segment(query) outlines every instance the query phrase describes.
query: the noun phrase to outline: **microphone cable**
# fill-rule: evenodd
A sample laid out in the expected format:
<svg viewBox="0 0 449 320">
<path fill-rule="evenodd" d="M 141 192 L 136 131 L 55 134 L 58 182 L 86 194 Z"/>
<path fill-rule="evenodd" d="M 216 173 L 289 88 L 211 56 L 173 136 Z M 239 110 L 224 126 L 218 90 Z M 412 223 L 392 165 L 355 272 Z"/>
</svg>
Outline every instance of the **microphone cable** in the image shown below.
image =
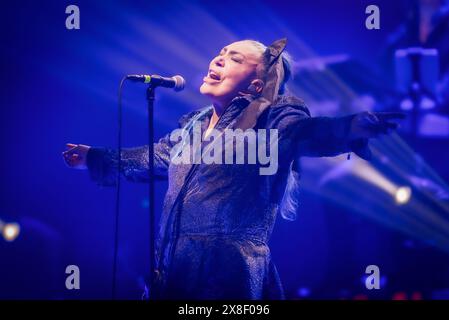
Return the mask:
<svg viewBox="0 0 449 320">
<path fill-rule="evenodd" d="M 118 92 L 118 130 L 117 139 L 118 161 L 117 167 L 116 186 L 115 212 L 114 235 L 113 264 L 112 277 L 112 300 L 116 299 L 117 258 L 118 256 L 118 244 L 119 236 L 118 238 L 119 228 L 120 199 L 121 171 L 121 152 L 122 146 L 121 142 L 122 138 L 122 95 L 124 82 L 125 82 L 127 78 L 126 76 L 121 79 Z"/>
</svg>

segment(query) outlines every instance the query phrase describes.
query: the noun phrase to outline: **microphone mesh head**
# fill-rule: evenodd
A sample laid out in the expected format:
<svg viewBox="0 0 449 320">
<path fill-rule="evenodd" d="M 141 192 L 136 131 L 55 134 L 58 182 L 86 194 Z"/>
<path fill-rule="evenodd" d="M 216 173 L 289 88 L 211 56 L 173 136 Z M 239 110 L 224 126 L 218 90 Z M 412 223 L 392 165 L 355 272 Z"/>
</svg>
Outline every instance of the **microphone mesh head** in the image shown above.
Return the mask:
<svg viewBox="0 0 449 320">
<path fill-rule="evenodd" d="M 183 77 L 179 75 L 175 75 L 173 78 L 175 81 L 175 85 L 174 90 L 176 91 L 180 91 L 184 89 L 186 81 L 185 80 Z"/>
</svg>

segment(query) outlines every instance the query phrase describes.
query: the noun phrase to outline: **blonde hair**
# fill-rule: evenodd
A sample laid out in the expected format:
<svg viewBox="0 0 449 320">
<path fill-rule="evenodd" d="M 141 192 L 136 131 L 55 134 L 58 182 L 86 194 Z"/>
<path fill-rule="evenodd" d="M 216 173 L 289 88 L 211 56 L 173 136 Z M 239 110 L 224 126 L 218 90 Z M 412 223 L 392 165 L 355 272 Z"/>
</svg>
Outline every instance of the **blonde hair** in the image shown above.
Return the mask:
<svg viewBox="0 0 449 320">
<path fill-rule="evenodd" d="M 281 82 L 279 90 L 279 94 L 284 94 L 287 88 L 286 87 L 287 82 L 292 78 L 292 68 L 291 68 L 293 60 L 291 56 L 288 52 L 284 51 L 280 57 L 282 59 L 284 70 L 284 77 Z M 250 43 L 259 50 L 262 56 L 267 48 L 264 44 L 256 40 L 248 39 L 243 41 L 245 41 Z M 258 74 L 265 82 L 266 78 L 267 69 L 266 61 L 263 60 L 263 63 L 258 66 L 257 71 Z"/>
</svg>

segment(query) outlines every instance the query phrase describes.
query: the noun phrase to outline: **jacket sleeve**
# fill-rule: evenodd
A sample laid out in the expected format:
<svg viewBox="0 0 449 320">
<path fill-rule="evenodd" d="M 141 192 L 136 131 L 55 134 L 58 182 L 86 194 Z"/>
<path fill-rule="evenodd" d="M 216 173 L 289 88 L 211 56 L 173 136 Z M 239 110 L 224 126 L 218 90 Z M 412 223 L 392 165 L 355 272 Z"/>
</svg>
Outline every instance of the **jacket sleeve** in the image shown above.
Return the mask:
<svg viewBox="0 0 449 320">
<path fill-rule="evenodd" d="M 309 111 L 306 106 L 302 104 L 296 105 L 285 105 L 275 106 L 270 113 L 268 120 L 269 127 L 278 129 L 279 142 L 278 142 L 280 161 L 287 165 L 295 158 L 301 156 L 311 156 L 315 157 L 334 156 L 344 153 L 353 151 L 357 153 L 362 149 L 367 147 L 368 139 L 360 139 L 352 140 L 348 138 L 351 122 L 355 115 L 351 115 L 342 117 L 311 117 Z"/>
<path fill-rule="evenodd" d="M 91 147 L 88 152 L 86 160 L 90 178 L 101 186 L 115 186 L 116 182 L 118 166 L 118 150 L 104 147 Z M 149 178 L 149 156 L 148 145 L 129 148 L 122 148 L 121 153 L 121 160 L 120 169 L 122 174 L 127 180 L 135 182 L 148 182 Z M 174 144 L 170 139 L 170 134 L 167 134 L 156 143 L 154 143 L 154 156 L 153 160 L 154 166 L 154 173 L 156 178 L 166 178 L 170 162 L 170 153 Z M 192 112 L 183 116 L 179 121 L 179 128 L 184 127 L 189 120 L 196 112 Z"/>
</svg>

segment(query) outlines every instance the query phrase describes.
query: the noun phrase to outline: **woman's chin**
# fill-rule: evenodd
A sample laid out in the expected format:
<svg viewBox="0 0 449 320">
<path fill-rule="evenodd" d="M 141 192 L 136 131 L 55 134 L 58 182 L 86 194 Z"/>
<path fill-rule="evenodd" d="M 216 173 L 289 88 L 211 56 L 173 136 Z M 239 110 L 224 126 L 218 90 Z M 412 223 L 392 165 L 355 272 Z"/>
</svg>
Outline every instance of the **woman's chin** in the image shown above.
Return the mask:
<svg viewBox="0 0 449 320">
<path fill-rule="evenodd" d="M 199 89 L 200 93 L 204 95 L 205 93 L 206 95 L 207 89 L 207 84 L 203 82 Z"/>
<path fill-rule="evenodd" d="M 200 88 L 200 93 L 205 96 L 209 98 L 213 103 L 222 104 L 224 100 L 225 101 L 231 100 L 228 98 L 236 96 L 228 93 L 223 93 L 222 90 L 217 90 L 217 88 L 211 86 L 206 83 L 203 83 Z"/>
<path fill-rule="evenodd" d="M 205 83 L 203 83 L 200 87 L 200 92 L 201 94 L 212 98 L 213 97 L 217 96 L 216 95 L 214 88 L 212 88 L 209 84 Z"/>
</svg>

